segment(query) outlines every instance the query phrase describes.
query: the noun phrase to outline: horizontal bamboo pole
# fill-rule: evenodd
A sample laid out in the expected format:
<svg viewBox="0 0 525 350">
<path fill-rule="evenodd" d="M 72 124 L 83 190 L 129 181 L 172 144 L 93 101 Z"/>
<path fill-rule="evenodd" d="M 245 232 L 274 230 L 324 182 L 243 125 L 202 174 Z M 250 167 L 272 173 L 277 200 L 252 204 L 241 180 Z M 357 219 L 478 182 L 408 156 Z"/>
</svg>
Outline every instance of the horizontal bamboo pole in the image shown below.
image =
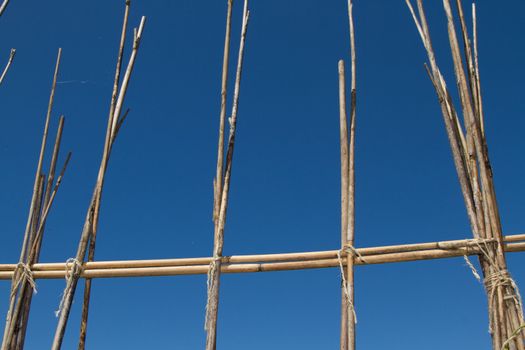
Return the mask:
<svg viewBox="0 0 525 350">
<path fill-rule="evenodd" d="M 192 258 L 190 259 L 172 259 L 96 262 L 100 264 L 105 264 L 105 267 L 91 268 L 87 262 L 80 277 L 87 278 L 136 277 L 186 275 L 207 274 L 210 265 L 204 261 L 210 261 L 210 258 Z M 221 273 L 244 273 L 327 268 L 339 266 L 338 259 L 332 256 L 338 251 L 322 251 L 320 252 L 238 256 L 234 258 L 248 260 L 261 257 L 265 259 L 286 256 L 290 258 L 309 256 L 306 260 L 250 263 L 235 263 L 231 260 L 221 265 Z M 366 265 L 438 259 L 480 254 L 478 246 L 471 246 L 465 243 L 472 240 L 465 240 L 463 247 L 417 250 L 380 254 L 362 255 L 361 251 L 374 248 L 363 248 L 358 250 L 362 257 L 355 260 L 355 265 Z M 33 275 L 34 279 L 53 279 L 64 278 L 66 265 L 58 263 L 48 264 L 38 264 L 42 270 L 34 270 Z M 525 242 L 506 244 L 505 248 L 506 252 L 516 252 L 525 251 Z M 13 270 L 5 270 L 0 272 L 0 280 L 12 279 Z M 188 260 L 193 261 L 201 259 L 202 264 L 192 265 L 178 265 L 181 261 Z M 62 268 L 58 269 L 47 269 L 50 265 Z M 154 263 L 158 266 L 150 266 Z M 342 263 L 346 264 L 345 258 Z M 1 265 L 5 268 L 8 265 Z M 442 244 L 447 242 L 438 242 Z"/>
<path fill-rule="evenodd" d="M 164 267 L 204 265 L 209 265 L 212 259 L 209 257 L 199 257 L 195 258 L 156 259 L 144 260 L 97 261 L 84 263 L 84 270 L 127 268 Z M 330 250 L 326 251 L 270 254 L 223 256 L 223 263 L 235 264 L 274 262 L 284 262 L 329 259 L 337 258 L 338 250 Z M 468 246 L 472 247 L 477 244 L 471 239 L 462 239 L 437 242 L 395 245 L 361 248 L 356 249 L 360 256 L 364 256 L 418 251 L 423 250 L 441 249 L 446 250 Z M 58 263 L 38 263 L 31 266 L 32 271 L 65 270 L 65 262 Z M 525 234 L 511 235 L 505 237 L 505 242 L 514 242 L 525 241 Z M 16 264 L 0 264 L 0 271 L 12 271 L 16 268 Z"/>
</svg>

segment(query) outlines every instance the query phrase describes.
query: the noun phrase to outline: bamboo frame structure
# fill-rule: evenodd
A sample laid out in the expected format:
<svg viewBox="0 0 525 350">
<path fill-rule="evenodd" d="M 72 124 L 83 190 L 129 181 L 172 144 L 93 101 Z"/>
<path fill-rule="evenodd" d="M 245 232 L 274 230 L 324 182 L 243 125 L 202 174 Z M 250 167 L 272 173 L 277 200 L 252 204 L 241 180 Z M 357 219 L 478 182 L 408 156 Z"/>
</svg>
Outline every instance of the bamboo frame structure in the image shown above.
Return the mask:
<svg viewBox="0 0 525 350">
<path fill-rule="evenodd" d="M 31 198 L 18 263 L 0 264 L 0 280 L 11 280 L 8 308 L 1 350 L 23 350 L 33 294 L 36 290 L 35 279 L 66 279 L 66 287 L 57 313 L 59 317 L 51 349 L 61 349 L 77 285 L 82 278 L 85 282 L 78 346 L 79 350 L 85 349 L 92 284 L 92 279 L 192 275 L 207 275 L 207 303 L 205 316 L 206 350 L 216 350 L 220 281 L 221 273 L 249 273 L 329 268 L 341 268 L 341 309 L 340 350 L 356 350 L 356 327 L 354 270 L 358 266 L 463 257 L 470 264 L 467 256 L 478 256 L 483 275 L 483 283 L 487 294 L 490 329 L 493 350 L 525 350 L 525 322 L 518 288 L 507 269 L 506 252 L 525 252 L 525 234 L 503 236 L 486 139 L 478 58 L 476 8 L 472 6 L 472 38 L 467 25 L 461 0 L 456 0 L 456 11 L 449 0 L 443 0 L 449 40 L 460 104 L 457 109 L 438 65 L 422 0 L 416 0 L 416 9 L 410 0 L 406 2 L 428 57 L 427 73 L 437 94 L 473 237 L 468 239 L 359 248 L 355 248 L 355 164 L 356 94 L 356 47 L 352 0 L 347 0 L 351 69 L 349 114 L 347 110 L 347 93 L 344 59 L 338 62 L 341 181 L 341 248 L 336 250 L 271 254 L 223 256 L 224 237 L 226 224 L 246 38 L 250 14 L 248 0 L 243 1 L 242 20 L 227 143 L 225 137 L 228 77 L 233 0 L 227 0 L 226 23 L 222 69 L 217 158 L 213 188 L 214 245 L 212 257 L 106 261 L 95 261 L 95 251 L 104 182 L 113 145 L 130 109 L 123 112 L 124 101 L 140 46 L 146 18 L 142 17 L 138 28 L 134 28 L 131 52 L 123 75 L 122 66 L 127 34 L 131 0 L 126 0 L 101 161 L 75 256 L 65 262 L 39 263 L 46 222 L 71 156 L 67 155 L 59 175 L 55 176 L 60 150 L 65 118 L 60 116 L 47 176 L 44 172 L 44 162 L 62 50 L 58 51 Z M 1 84 L 16 54 L 13 48 L 0 79 Z M 0 7 L 1 16 L 10 0 L 4 0 Z M 461 50 L 455 22 L 460 25 Z"/>
</svg>

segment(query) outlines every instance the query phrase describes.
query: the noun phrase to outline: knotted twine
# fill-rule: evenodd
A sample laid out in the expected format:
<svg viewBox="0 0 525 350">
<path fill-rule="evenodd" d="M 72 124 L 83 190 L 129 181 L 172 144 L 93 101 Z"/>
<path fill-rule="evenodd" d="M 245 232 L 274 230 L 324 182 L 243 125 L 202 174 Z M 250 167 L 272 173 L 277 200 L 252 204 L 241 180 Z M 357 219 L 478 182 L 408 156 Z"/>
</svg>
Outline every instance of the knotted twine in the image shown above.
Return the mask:
<svg viewBox="0 0 525 350">
<path fill-rule="evenodd" d="M 343 287 L 346 299 L 347 304 L 351 311 L 354 317 L 354 324 L 357 324 L 357 317 L 354 305 L 348 289 L 346 277 L 344 271 L 342 255 L 344 253 L 346 254 L 351 253 L 350 258 L 358 257 L 362 262 L 366 263 L 362 256 L 353 245 L 346 243 L 337 253 L 338 260 L 343 284 Z"/>
<path fill-rule="evenodd" d="M 504 298 L 513 300 L 519 312 L 520 323 L 524 322 L 523 307 L 521 295 L 517 285 L 506 269 L 500 269 L 497 263 L 490 253 L 491 251 L 488 246 L 488 243 L 497 243 L 496 239 L 475 239 L 468 241 L 466 246 L 467 252 L 464 256 L 465 261 L 475 277 L 479 282 L 484 284 L 488 297 L 489 308 L 492 309 L 494 301 L 494 297 L 498 287 L 506 288 L 510 289 L 510 294 L 506 294 Z M 479 274 L 468 257 L 468 243 L 474 243 L 493 270 L 495 271 L 489 274 L 482 280 Z M 503 350 L 508 349 L 510 344 L 521 332 L 525 328 L 525 324 L 520 325 L 502 345 L 501 349 Z M 493 321 L 491 317 L 489 325 L 489 333 L 493 332 L 492 322 Z"/>
<path fill-rule="evenodd" d="M 217 273 L 217 269 L 220 268 L 221 256 L 215 256 L 211 261 L 209 267 L 207 278 L 207 297 L 206 312 L 204 329 L 207 331 L 210 330 L 211 325 L 212 315 L 217 309 L 217 300 L 212 296 L 215 295 L 216 284 L 215 282 Z"/>
<path fill-rule="evenodd" d="M 516 305 L 519 310 L 519 316 L 522 321 L 524 317 L 523 314 L 522 301 L 520 293 L 517 285 L 510 275 L 507 270 L 498 270 L 490 274 L 485 277 L 484 282 L 487 292 L 489 295 L 489 303 L 492 304 L 494 299 L 494 296 L 498 287 L 508 287 L 515 292 L 514 293 L 505 295 L 504 299 L 512 299 Z"/>
<path fill-rule="evenodd" d="M 507 350 L 510 348 L 510 344 L 512 340 L 513 340 L 520 334 L 523 329 L 525 329 L 525 324 L 523 324 L 519 326 L 512 334 L 502 345 L 502 346 L 501 350 Z"/>
<path fill-rule="evenodd" d="M 73 283 L 72 282 L 73 276 L 78 277 L 82 270 L 82 264 L 75 258 L 69 258 L 65 264 L 65 273 L 66 287 L 64 291 L 58 308 L 55 312 L 55 316 L 58 318 L 63 309 L 67 295 L 71 292 Z M 67 266 L 72 263 L 71 272 Z"/>
<path fill-rule="evenodd" d="M 475 267 L 470 260 L 468 255 L 469 251 L 469 248 L 470 244 L 475 244 L 483 254 L 489 261 L 491 260 L 487 250 L 486 252 L 481 245 L 482 242 L 486 247 L 488 242 L 495 242 L 495 240 L 493 239 L 469 239 L 471 240 L 467 240 L 465 248 L 466 248 L 466 251 L 463 257 L 467 266 L 468 266 L 474 276 L 478 282 L 483 283 L 480 275 Z"/>
<path fill-rule="evenodd" d="M 37 293 L 36 284 L 33 277 L 33 273 L 28 264 L 23 263 L 19 262 L 16 267 L 16 268 L 14 272 L 15 277 L 17 274 L 16 282 L 11 292 L 11 296 L 14 296 L 17 292 L 17 290 L 19 286 L 24 280 L 27 281 L 35 293 L 36 294 Z"/>
<path fill-rule="evenodd" d="M 523 321 L 524 317 L 523 312 L 523 308 L 521 296 L 518 286 L 510 275 L 507 269 L 500 269 L 495 260 L 491 256 L 487 243 L 491 242 L 497 244 L 497 240 L 474 240 L 480 251 L 487 260 L 491 267 L 493 267 L 495 271 L 484 278 L 484 284 L 488 294 L 489 294 L 489 302 L 492 302 L 497 287 L 510 287 L 513 291 L 512 295 L 507 295 L 506 297 L 514 300 L 516 306 L 519 310 L 519 318 Z M 483 246 L 479 244 L 483 242 Z"/>
</svg>

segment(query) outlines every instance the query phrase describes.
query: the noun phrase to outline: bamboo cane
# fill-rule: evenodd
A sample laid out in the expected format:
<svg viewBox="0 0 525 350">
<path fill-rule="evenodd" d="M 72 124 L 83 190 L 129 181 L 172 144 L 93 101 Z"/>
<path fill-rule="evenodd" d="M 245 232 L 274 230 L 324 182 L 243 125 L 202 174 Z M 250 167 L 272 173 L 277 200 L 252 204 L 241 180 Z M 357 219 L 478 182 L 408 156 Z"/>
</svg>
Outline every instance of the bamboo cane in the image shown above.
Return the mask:
<svg viewBox="0 0 525 350">
<path fill-rule="evenodd" d="M 210 266 L 206 262 L 212 261 L 213 257 L 203 258 L 203 263 L 195 265 L 179 264 L 179 261 L 157 260 L 142 261 L 138 260 L 124 262 L 120 261 L 101 262 L 106 266 L 102 268 L 93 268 L 85 267 L 79 277 L 86 278 L 136 277 L 169 276 L 207 274 Z M 251 256 L 253 262 L 243 263 L 222 263 L 221 268 L 221 273 L 248 273 L 312 269 L 338 267 L 340 262 L 337 256 L 338 250 L 332 251 L 312 252 L 320 256 L 299 260 L 290 259 L 265 262 L 259 261 L 257 255 Z M 431 249 L 404 251 L 389 253 L 372 254 L 363 258 L 357 258 L 354 265 L 358 266 L 430 260 L 484 254 L 478 245 L 470 246 L 464 245 L 445 249 Z M 40 263 L 40 269 L 33 272 L 34 279 L 63 279 L 67 271 L 63 263 L 44 264 Z M 506 252 L 525 252 L 525 242 L 505 244 Z M 4 265 L 0 275 L 0 280 L 12 279 L 14 272 L 13 264 L 9 270 Z M 356 249 L 359 254 L 362 250 L 367 248 Z M 68 264 L 68 271 L 71 272 L 72 268 Z M 343 265 L 347 264 L 346 259 L 343 259 Z M 293 253 L 301 255 L 306 253 Z M 47 268 L 49 264 L 53 269 Z"/>
<path fill-rule="evenodd" d="M 344 61 L 340 60 L 338 64 L 339 92 L 339 108 L 340 130 L 341 176 L 341 246 L 343 250 L 348 241 L 348 232 L 349 196 L 349 168 L 348 145 L 348 133 L 347 122 L 346 103 L 345 78 Z M 348 309 L 349 297 L 345 278 L 341 282 L 341 293 L 342 297 L 341 302 L 341 321 L 340 350 L 348 350 L 348 343 L 349 331 L 348 326 L 349 318 Z M 346 275 L 348 266 L 342 270 L 343 277 Z"/>
<path fill-rule="evenodd" d="M 424 250 L 446 250 L 460 248 L 472 248 L 478 245 L 493 242 L 489 240 L 462 239 L 460 240 L 454 240 L 434 242 L 358 248 L 356 250 L 360 257 L 357 261 L 364 260 L 366 256 L 372 255 L 419 251 Z M 195 258 L 156 259 L 148 260 L 95 261 L 83 263 L 83 269 L 90 270 L 94 269 L 117 268 L 150 267 L 191 265 L 202 265 L 209 264 L 213 258 L 207 257 L 199 257 Z M 336 258 L 339 250 L 327 250 L 329 251 L 286 253 L 250 255 L 242 255 L 224 256 L 220 259 L 225 263 L 275 262 L 282 261 L 295 261 Z M 65 270 L 66 264 L 62 262 L 60 263 L 37 263 L 31 266 L 33 271 L 59 270 Z M 506 243 L 525 243 L 525 234 L 517 234 L 503 237 Z M 16 264 L 0 264 L 0 271 L 11 271 L 16 268 Z"/>
<path fill-rule="evenodd" d="M 450 95 L 447 90 L 443 79 L 435 60 L 426 19 L 421 1 L 418 0 L 418 10 L 423 30 L 421 30 L 418 22 L 409 2 L 407 1 L 419 31 L 423 33 L 422 38 L 429 57 L 433 77 L 432 79 L 442 106 L 443 115 L 447 131 L 452 148 L 455 163 L 472 229 L 475 237 L 487 237 L 487 232 L 483 232 L 479 225 L 474 196 L 473 184 L 472 179 L 477 176 L 477 172 L 468 160 L 472 154 L 473 157 L 471 128 L 468 123 L 466 127 L 468 142 L 463 141 L 464 138 L 458 126 L 455 130 L 451 128 L 449 120 L 453 118 L 456 119 L 455 125 L 459 125 Z M 500 341 L 502 331 L 496 321 L 493 320 L 492 313 L 488 313 L 491 315 L 491 323 L 493 331 L 494 348 Z M 490 267 L 482 257 L 480 261 L 484 274 L 490 271 Z M 463 152 L 457 151 L 458 144 L 463 145 Z M 464 156 L 461 158 L 456 155 Z M 458 139 L 462 140 L 460 143 Z"/>
<path fill-rule="evenodd" d="M 14 49 L 11 49 L 8 61 L 0 77 L 0 85 L 1 85 L 12 63 L 14 59 L 16 53 L 16 49 L 12 48 Z"/>
<path fill-rule="evenodd" d="M 109 113 L 110 124 L 113 124 L 115 109 L 118 95 L 120 75 L 121 73 L 122 60 L 126 38 L 127 23 L 128 21 L 130 5 L 130 0 L 125 1 L 125 9 L 117 60 L 114 81 Z M 91 287 L 92 283 L 90 279 L 85 279 L 84 293 L 80 329 L 78 347 L 79 350 L 83 350 L 85 348 L 85 344 L 87 332 L 87 325 L 88 321 Z M 93 261 L 96 245 L 96 240 L 98 229 L 98 215 L 100 211 L 100 203 L 101 197 L 95 202 L 93 225 L 89 244 L 89 248 L 87 261 Z M 105 148 L 111 147 L 114 140 L 111 136 L 111 130 L 108 128 L 106 132 Z M 117 124 L 116 132 L 117 134 L 121 125 Z"/>
<path fill-rule="evenodd" d="M 479 253 L 481 247 L 494 242 L 490 240 L 464 239 L 460 240 L 454 240 L 434 242 L 359 248 L 355 249 L 358 255 L 356 264 L 366 265 L 370 260 L 372 256 L 390 256 L 390 254 L 409 253 L 419 253 L 425 251 L 452 251 L 460 249 L 471 252 L 468 255 L 474 255 Z M 95 270 L 129 268 L 158 267 L 207 265 L 212 261 L 213 257 L 199 257 L 195 258 L 185 258 L 142 260 L 98 261 L 84 263 L 83 270 Z M 337 258 L 339 250 L 329 250 L 327 251 L 286 253 L 269 254 L 225 256 L 220 259 L 227 264 L 261 263 L 268 262 L 287 262 L 332 259 Z M 513 252 L 521 251 L 521 247 L 525 247 L 525 234 L 505 236 L 506 251 Z M 50 271 L 62 271 L 66 270 L 66 263 L 37 263 L 32 266 L 33 272 Z M 13 272 L 16 268 L 16 264 L 0 264 L 0 271 Z M 412 256 L 408 254 L 402 256 Z"/>
<path fill-rule="evenodd" d="M 43 232 L 44 226 L 53 203 L 59 188 L 71 156 L 71 151 L 67 156 L 59 176 L 56 182 L 47 205 L 43 210 L 40 216 L 41 219 L 35 232 L 35 237 L 33 241 L 27 261 L 27 265 L 31 266 L 29 262 L 34 261 L 35 256 L 37 253 L 37 246 Z M 22 302 L 24 299 L 19 298 L 13 313 L 12 320 L 9 332 L 14 334 L 22 321 L 18 321 L 18 318 L 22 309 Z M 29 286 L 30 281 L 23 279 L 20 284 L 20 290 L 19 294 L 23 296 L 28 292 L 26 291 L 34 286 Z M 44 176 L 41 176 L 41 182 L 44 183 Z M 11 341 L 13 343 L 13 336 Z M 18 269 L 19 264 L 17 266 Z"/>
<path fill-rule="evenodd" d="M 368 256 L 383 255 L 399 253 L 426 251 L 444 251 L 463 248 L 470 251 L 477 248 L 479 251 L 479 246 L 493 241 L 485 240 L 464 239 L 435 242 L 395 245 L 372 247 L 356 248 L 359 258 L 355 259 L 357 264 L 366 264 L 368 261 Z M 198 257 L 196 258 L 156 259 L 144 260 L 97 261 L 89 262 L 83 263 L 83 270 L 130 268 L 178 266 L 209 265 L 213 258 L 209 257 Z M 333 259 L 337 258 L 339 250 L 330 250 L 326 251 L 289 253 L 223 256 L 221 259 L 224 263 L 235 264 L 239 264 L 261 262 L 284 262 L 329 259 Z M 515 252 L 520 251 L 522 245 L 525 245 L 525 234 L 518 234 L 503 237 L 506 243 L 506 251 Z M 64 271 L 66 267 L 64 261 L 59 263 L 37 263 L 31 266 L 34 272 L 41 271 L 53 271 L 57 270 Z M 0 271 L 14 271 L 16 268 L 16 264 L 0 264 Z"/>
<path fill-rule="evenodd" d="M 473 44 L 474 66 L 474 73 L 476 85 L 476 91 L 477 95 L 476 100 L 478 104 L 477 109 L 478 116 L 480 123 L 481 131 L 484 136 L 484 127 L 483 108 L 482 101 L 481 88 L 479 68 L 478 54 L 477 33 L 477 23 L 476 8 L 475 3 L 472 3 L 472 16 L 473 38 Z"/>
<path fill-rule="evenodd" d="M 218 221 L 222 193 L 223 169 L 224 147 L 224 132 L 226 113 L 227 93 L 228 71 L 230 44 L 231 22 L 231 17 L 233 0 L 227 0 L 227 7 L 226 26 L 224 47 L 221 86 L 221 102 L 219 124 L 218 153 L 216 175 L 214 183 L 214 196 L 213 219 L 216 225 Z"/>
<path fill-rule="evenodd" d="M 477 33 L 475 11 L 473 6 L 473 23 L 474 49 L 471 47 L 461 2 L 456 0 L 458 14 L 463 40 L 463 51 L 468 74 L 465 74 L 452 12 L 449 0 L 442 0 L 446 14 L 449 40 L 465 126 L 466 138 L 462 133 L 458 118 L 453 105 L 451 96 L 446 87 L 443 78 L 435 61 L 428 28 L 421 0 L 418 0 L 419 21 L 409 1 L 407 2 L 427 52 L 431 66 L 430 75 L 440 101 L 448 135 L 452 148 L 454 159 L 474 236 L 492 240 L 495 244 L 490 244 L 480 257 L 480 262 L 485 279 L 489 304 L 489 315 L 494 349 L 500 349 L 503 343 L 508 343 L 508 338 L 513 337 L 512 344 L 519 350 L 523 350 L 523 335 L 516 336 L 514 333 L 523 322 L 521 307 L 517 290 L 513 281 L 505 276 L 505 282 L 498 282 L 495 286 L 491 280 L 495 275 L 508 276 L 504 252 L 500 221 L 486 142 L 484 138 L 483 121 L 477 52 Z M 456 123 L 449 123 L 452 119 Z"/>
<path fill-rule="evenodd" d="M 442 111 L 445 127 L 450 144 L 454 162 L 467 211 L 473 233 L 476 237 L 480 237 L 477 220 L 471 220 L 476 217 L 473 200 L 472 189 L 470 183 L 463 148 L 460 141 L 457 136 L 458 132 L 456 121 L 452 121 L 454 117 L 450 115 L 452 106 L 447 97 L 446 88 L 441 78 L 441 74 L 437 65 L 433 48 L 423 7 L 420 0 L 417 1 L 419 17 L 415 13 L 410 0 L 405 1 L 410 11 L 423 43 L 426 50 L 430 66 L 430 73 L 432 81 L 436 89 Z"/>
<path fill-rule="evenodd" d="M 487 145 L 481 131 L 480 121 L 474 113 L 473 100 L 470 96 L 477 96 L 473 90 L 478 86 L 472 81 L 470 92 L 466 80 L 463 65 L 459 51 L 459 47 L 451 8 L 448 0 L 443 2 L 447 17 L 449 37 L 456 77 L 465 119 L 470 127 L 469 131 L 472 135 L 479 167 L 479 172 L 484 191 L 484 198 L 487 204 L 493 237 L 497 239 L 498 245 L 494 249 L 495 263 L 490 266 L 490 273 L 506 273 L 507 269 L 505 255 L 502 247 L 501 226 L 488 154 Z M 519 318 L 522 312 L 521 305 L 506 302 L 508 296 L 516 295 L 517 291 L 502 284 L 498 283 L 495 287 L 497 298 L 495 303 L 496 309 L 494 313 L 497 318 L 502 330 L 503 341 L 509 338 L 520 325 L 524 320 Z M 515 342 L 518 350 L 524 349 L 521 335 Z M 466 52 L 467 61 L 471 66 L 471 76 L 475 75 L 472 61 Z M 461 1 L 457 0 L 458 11 L 461 18 Z M 501 343 L 496 343 L 495 348 L 502 347 Z M 463 37 L 467 36 L 463 26 Z M 464 45 L 468 48 L 468 42 Z M 489 286 L 486 291 L 489 292 Z"/>
<path fill-rule="evenodd" d="M 232 167 L 233 154 L 234 150 L 239 96 L 246 36 L 250 12 L 248 10 L 248 0 L 244 1 L 242 26 L 235 82 L 231 117 L 229 118 L 230 126 L 225 169 L 218 219 L 216 220 L 214 236 L 214 250 L 213 255 L 214 259 L 210 266 L 208 278 L 208 294 L 206 311 L 205 330 L 207 331 L 206 346 L 206 350 L 215 350 L 216 346 L 217 323 L 218 311 L 220 282 L 221 262 L 220 258 L 222 255 L 224 240 L 224 232 Z"/>
<path fill-rule="evenodd" d="M 355 301 L 354 275 L 355 253 L 353 248 L 355 239 L 355 146 L 355 130 L 356 108 L 356 65 L 355 38 L 353 14 L 353 7 L 352 0 L 348 0 L 348 12 L 350 40 L 351 70 L 351 96 L 350 119 L 349 161 L 348 212 L 347 244 L 352 248 L 352 254 L 347 257 L 347 290 L 349 295 L 348 310 L 348 350 L 355 350 L 356 346 L 356 341 L 355 326 L 356 322 Z"/>
<path fill-rule="evenodd" d="M 9 3 L 9 0 L 3 0 L 2 4 L 0 6 L 0 15 L 1 17 L 4 12 L 6 8 Z"/>
<path fill-rule="evenodd" d="M 61 49 L 59 48 L 54 72 L 53 79 L 44 128 L 35 177 L 33 192 L 30 204 L 28 217 L 27 221 L 19 260 L 19 264 L 23 264 L 26 259 L 28 252 L 28 247 L 31 242 L 29 240 L 31 232 L 31 226 L 33 219 L 33 215 L 38 198 L 38 191 L 42 169 L 44 155 L 46 147 L 48 130 L 54 98 L 57 78 L 59 70 L 61 54 Z M 13 277 L 8 313 L 7 314 L 1 350 L 8 350 L 8 346 L 10 346 L 13 334 L 13 330 L 16 323 L 12 321 L 12 316 L 17 298 L 18 292 L 16 289 L 20 286 L 15 286 L 17 282 Z M 22 288 L 25 284 L 26 280 L 22 279 L 20 285 Z"/>
<path fill-rule="evenodd" d="M 12 313 L 11 326 L 8 331 L 11 335 L 11 342 L 5 348 L 12 350 L 16 350 L 19 342 L 21 341 L 20 336 L 20 326 L 24 321 L 24 314 L 20 315 L 21 306 L 26 299 L 28 290 L 33 288 L 25 288 L 25 283 L 18 279 L 18 295 L 16 296 L 16 300 L 14 310 Z M 37 200 L 32 214 L 31 215 L 31 226 L 29 238 L 29 242 L 32 242 L 38 224 L 43 198 L 44 192 L 45 174 L 40 174 L 37 193 Z"/>
<path fill-rule="evenodd" d="M 99 203 L 103 187 L 104 179 L 111 150 L 111 148 L 106 142 L 97 179 L 82 231 L 76 255 L 74 259 L 73 270 L 67 281 L 59 311 L 59 318 L 52 346 L 52 350 L 60 350 L 69 315 L 71 305 L 77 285 L 80 274 L 80 265 L 83 261 L 86 253 L 86 249 L 92 232 L 95 218 L 98 218 L 98 213 L 95 213 L 95 208 L 100 208 Z M 142 17 L 140 24 L 135 34 L 132 51 L 116 102 L 114 114 L 108 119 L 107 134 L 109 134 L 111 139 L 110 146 L 116 137 L 117 128 L 122 105 L 140 45 L 146 17 Z"/>
<path fill-rule="evenodd" d="M 46 210 L 51 200 L 51 198 L 56 168 L 60 147 L 65 118 L 62 115 L 59 119 L 59 124 L 57 130 L 56 137 L 53 149 L 45 191 L 43 195 L 43 211 L 40 215 L 34 230 L 34 238 L 31 252 L 28 257 L 27 263 L 30 266 L 39 260 L 40 253 L 42 242 L 43 232 L 49 209 Z M 23 349 L 29 316 L 29 314 L 33 293 L 33 288 L 26 288 L 22 298 L 23 302 L 22 307 L 22 318 L 20 319 L 18 332 L 19 334 L 17 341 L 16 350 Z M 40 233 L 39 225 L 41 227 L 42 232 Z M 40 213 L 40 208 L 37 212 Z M 68 160 L 70 156 L 68 155 Z"/>
</svg>

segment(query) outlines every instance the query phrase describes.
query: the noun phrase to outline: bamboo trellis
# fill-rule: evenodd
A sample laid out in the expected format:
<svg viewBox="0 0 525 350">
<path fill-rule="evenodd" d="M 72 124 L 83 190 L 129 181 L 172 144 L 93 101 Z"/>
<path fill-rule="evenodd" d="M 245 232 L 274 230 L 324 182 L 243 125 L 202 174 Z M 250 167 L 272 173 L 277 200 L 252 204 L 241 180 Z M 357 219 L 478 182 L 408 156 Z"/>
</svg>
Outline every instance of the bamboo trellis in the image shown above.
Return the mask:
<svg viewBox="0 0 525 350">
<path fill-rule="evenodd" d="M 521 301 L 517 286 L 507 269 L 505 252 L 525 252 L 525 234 L 503 236 L 485 136 L 477 44 L 476 8 L 472 6 L 472 40 L 469 35 L 461 0 L 456 0 L 456 15 L 449 0 L 443 0 L 461 110 L 456 109 L 436 60 L 422 0 L 417 0 L 416 9 L 406 0 L 409 9 L 428 56 L 427 70 L 438 97 L 473 235 L 472 239 L 361 248 L 354 248 L 354 199 L 355 177 L 354 173 L 356 116 L 356 51 L 352 0 L 348 0 L 348 9 L 351 74 L 349 116 L 346 108 L 347 92 L 344 60 L 338 62 L 341 160 L 341 247 L 337 250 L 273 254 L 223 256 L 225 226 L 233 158 L 244 53 L 250 14 L 248 0 L 244 0 L 239 49 L 227 143 L 225 148 L 225 135 L 228 71 L 233 0 L 227 0 L 226 31 L 224 45 L 218 151 L 213 203 L 214 247 L 212 257 L 115 261 L 95 261 L 94 254 L 104 181 L 113 144 L 129 111 L 122 112 L 126 93 L 140 45 L 145 24 L 145 16 L 134 31 L 131 54 L 123 77 L 121 71 L 131 1 L 126 0 L 124 16 L 101 163 L 75 257 L 66 262 L 40 263 L 39 258 L 46 221 L 71 155 L 67 155 L 59 176 L 55 178 L 65 117 L 60 117 L 47 177 L 43 172 L 48 133 L 61 57 L 59 48 L 26 227 L 19 262 L 14 264 L 0 264 L 0 280 L 11 280 L 11 290 L 1 350 L 22 350 L 24 344 L 35 280 L 66 278 L 66 287 L 58 312 L 59 318 L 52 349 L 61 349 L 77 284 L 80 279 L 85 280 L 81 325 L 78 349 L 85 349 L 92 278 L 106 278 L 208 274 L 208 300 L 205 314 L 206 350 L 216 350 L 220 278 L 222 273 L 247 273 L 328 268 L 339 268 L 341 272 L 341 350 L 354 350 L 356 346 L 354 295 L 354 270 L 356 266 L 460 257 L 464 257 L 476 276 L 481 279 L 467 257 L 478 255 L 487 296 L 493 350 L 508 349 L 525 350 L 523 330 L 525 326 Z M 0 85 L 13 60 L 15 51 L 13 49 L 0 79 Z M 456 20 L 460 23 L 463 53 L 460 47 L 455 26 Z M 4 0 L 0 7 L 1 17 L 9 1 Z"/>
</svg>

